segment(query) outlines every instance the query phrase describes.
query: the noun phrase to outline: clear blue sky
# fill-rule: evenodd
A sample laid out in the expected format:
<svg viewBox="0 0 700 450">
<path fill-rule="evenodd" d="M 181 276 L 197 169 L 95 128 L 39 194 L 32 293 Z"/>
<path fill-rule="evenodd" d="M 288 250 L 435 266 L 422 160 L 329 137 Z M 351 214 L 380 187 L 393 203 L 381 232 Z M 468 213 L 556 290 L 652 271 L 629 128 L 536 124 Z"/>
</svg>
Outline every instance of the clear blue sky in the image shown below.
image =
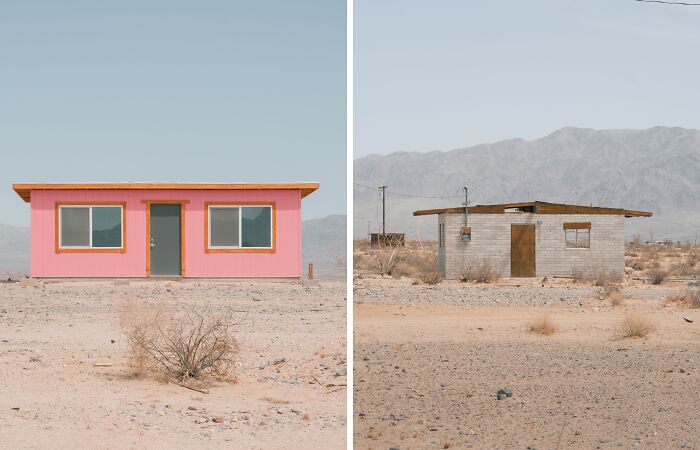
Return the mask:
<svg viewBox="0 0 700 450">
<path fill-rule="evenodd" d="M 700 128 L 700 7 L 663 5 L 626 0 L 437 1 L 393 0 L 354 0 L 354 100 L 354 158 L 377 152 L 445 150 L 515 137 L 538 138 L 564 126 L 599 128 L 645 128 L 658 125 Z"/>
<path fill-rule="evenodd" d="M 320 181 L 321 189 L 303 201 L 304 219 L 346 212 L 346 6 L 343 0 L 247 1 L 134 1 L 102 2 L 61 0 L 0 2 L 0 224 L 28 225 L 30 208 L 10 189 L 13 181 L 251 181 L 255 182 Z"/>
</svg>

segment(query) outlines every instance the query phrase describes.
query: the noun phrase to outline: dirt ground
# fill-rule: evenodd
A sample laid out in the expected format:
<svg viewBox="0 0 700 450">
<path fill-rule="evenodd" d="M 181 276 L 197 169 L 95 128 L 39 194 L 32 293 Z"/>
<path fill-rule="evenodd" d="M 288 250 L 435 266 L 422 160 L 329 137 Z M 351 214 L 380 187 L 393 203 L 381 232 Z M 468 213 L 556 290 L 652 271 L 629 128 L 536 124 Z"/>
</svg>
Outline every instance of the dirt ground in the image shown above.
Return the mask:
<svg viewBox="0 0 700 450">
<path fill-rule="evenodd" d="M 632 280 L 623 283 L 624 305 L 613 307 L 591 284 L 553 280 L 542 286 L 539 279 L 515 279 L 480 285 L 447 280 L 434 286 L 419 284 L 409 278 L 400 279 L 364 277 L 355 281 L 354 308 L 354 442 L 357 449 L 490 448 L 552 449 L 557 448 L 700 448 L 700 389 L 700 310 L 685 308 L 663 301 L 683 287 L 678 283 L 653 286 Z M 652 320 L 657 330 L 644 338 L 622 338 L 621 325 L 626 312 L 636 312 Z M 528 331 L 528 322 L 546 314 L 559 328 L 555 334 L 546 336 Z M 497 401 L 496 392 L 502 388 L 512 388 L 512 397 Z"/>
<path fill-rule="evenodd" d="M 215 448 L 344 449 L 346 445 L 346 325 L 345 282 L 321 282 L 319 287 L 306 287 L 293 282 L 133 281 L 127 284 L 112 281 L 70 282 L 40 281 L 30 286 L 18 283 L 0 283 L 0 443 L 2 448 L 88 448 L 92 449 L 151 448 Z M 119 326 L 119 309 L 128 298 L 149 303 L 171 298 L 188 304 L 231 305 L 240 319 L 237 336 L 240 346 L 240 363 L 237 369 L 238 384 L 213 383 L 206 394 L 150 379 L 136 379 L 129 376 L 126 339 Z"/>
</svg>

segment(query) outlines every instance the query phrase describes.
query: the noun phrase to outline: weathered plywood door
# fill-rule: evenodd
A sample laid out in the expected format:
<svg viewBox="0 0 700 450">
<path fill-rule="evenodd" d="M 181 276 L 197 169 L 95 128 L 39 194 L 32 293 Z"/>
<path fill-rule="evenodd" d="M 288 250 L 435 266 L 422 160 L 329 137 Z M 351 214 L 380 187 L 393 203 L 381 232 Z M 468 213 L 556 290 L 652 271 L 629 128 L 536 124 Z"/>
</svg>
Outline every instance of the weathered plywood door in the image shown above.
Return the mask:
<svg viewBox="0 0 700 450">
<path fill-rule="evenodd" d="M 511 224 L 511 277 L 534 277 L 536 273 L 535 258 L 535 224 Z"/>
</svg>

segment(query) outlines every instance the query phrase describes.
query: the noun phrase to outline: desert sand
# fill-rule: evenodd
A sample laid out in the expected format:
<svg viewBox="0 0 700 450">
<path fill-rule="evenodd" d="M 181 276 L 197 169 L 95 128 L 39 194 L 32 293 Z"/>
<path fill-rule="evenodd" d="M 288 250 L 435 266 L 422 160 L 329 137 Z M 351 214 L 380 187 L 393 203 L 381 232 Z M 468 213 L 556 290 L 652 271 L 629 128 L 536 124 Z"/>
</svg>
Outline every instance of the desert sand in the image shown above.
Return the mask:
<svg viewBox="0 0 700 450">
<path fill-rule="evenodd" d="M 345 284 L 341 282 L 322 282 L 316 287 L 303 287 L 300 282 L 152 281 L 66 281 L 56 282 L 46 280 L 28 286 L 24 283 L 0 283 L 0 447 L 4 448 L 138 449 L 145 448 L 215 448 L 344 449 L 346 445 L 346 344 Z M 129 298 L 145 303 L 163 300 L 233 307 L 239 320 L 237 338 L 240 345 L 240 361 L 236 370 L 237 383 L 210 382 L 203 394 L 174 384 L 131 377 L 127 357 L 128 346 L 119 324 L 119 310 Z"/>
<path fill-rule="evenodd" d="M 540 279 L 509 279 L 490 284 L 473 284 L 447 280 L 431 287 L 408 278 L 362 276 L 354 282 L 354 362 L 355 366 L 354 425 L 355 449 L 490 448 L 552 449 L 557 448 L 700 448 L 700 390 L 700 311 L 664 301 L 684 286 L 680 282 L 653 286 L 629 279 L 623 283 L 624 303 L 615 307 L 590 284 L 550 279 L 543 288 Z M 636 312 L 653 321 L 657 329 L 645 338 L 624 338 L 621 331 L 622 320 L 627 312 Z M 546 314 L 558 327 L 557 333 L 547 336 L 528 331 L 528 323 Z M 496 394 L 500 388 L 512 388 L 513 396 L 497 401 Z"/>
</svg>

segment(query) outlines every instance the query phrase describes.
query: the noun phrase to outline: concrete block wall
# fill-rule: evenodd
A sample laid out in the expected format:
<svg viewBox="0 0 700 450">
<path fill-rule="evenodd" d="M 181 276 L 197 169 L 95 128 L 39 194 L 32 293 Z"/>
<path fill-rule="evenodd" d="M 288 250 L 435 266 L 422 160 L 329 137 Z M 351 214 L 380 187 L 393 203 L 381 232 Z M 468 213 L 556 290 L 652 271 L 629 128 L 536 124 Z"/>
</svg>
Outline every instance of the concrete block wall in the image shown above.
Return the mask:
<svg viewBox="0 0 700 450">
<path fill-rule="evenodd" d="M 563 215 L 520 213 L 508 213 L 504 214 L 469 214 L 469 225 L 472 229 L 472 241 L 463 241 L 460 235 L 460 229 L 465 223 L 464 214 L 440 214 L 437 223 L 443 223 L 445 228 L 445 246 L 439 249 L 439 259 L 440 269 L 447 279 L 457 279 L 468 265 L 488 259 L 502 277 L 510 277 L 511 247 L 511 224 L 535 224 L 535 232 L 536 276 L 571 276 L 573 270 L 581 270 L 585 273 L 616 272 L 622 275 L 624 270 L 624 217 L 620 215 Z M 566 248 L 564 222 L 591 222 L 590 249 Z"/>
</svg>

